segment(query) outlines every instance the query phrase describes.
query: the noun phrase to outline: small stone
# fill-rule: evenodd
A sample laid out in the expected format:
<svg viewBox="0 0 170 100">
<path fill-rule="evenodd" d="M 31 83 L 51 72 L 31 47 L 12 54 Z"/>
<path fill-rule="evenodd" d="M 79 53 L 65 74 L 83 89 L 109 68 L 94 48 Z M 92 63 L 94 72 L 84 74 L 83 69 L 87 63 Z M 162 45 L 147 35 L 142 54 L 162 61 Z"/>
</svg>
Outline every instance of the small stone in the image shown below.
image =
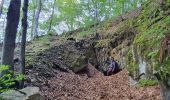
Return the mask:
<svg viewBox="0 0 170 100">
<path fill-rule="evenodd" d="M 33 83 L 37 81 L 37 79 L 33 78 L 31 80 L 32 84 Z"/>
<path fill-rule="evenodd" d="M 62 57 L 60 56 L 57 58 L 60 60 L 62 60 Z"/>
<path fill-rule="evenodd" d="M 1 94 L 0 97 L 1 98 L 3 99 L 1 100 L 45 100 L 41 94 L 40 96 L 39 88 L 37 87 L 27 87 L 23 89 L 18 91 L 16 90 L 10 90 Z"/>
</svg>

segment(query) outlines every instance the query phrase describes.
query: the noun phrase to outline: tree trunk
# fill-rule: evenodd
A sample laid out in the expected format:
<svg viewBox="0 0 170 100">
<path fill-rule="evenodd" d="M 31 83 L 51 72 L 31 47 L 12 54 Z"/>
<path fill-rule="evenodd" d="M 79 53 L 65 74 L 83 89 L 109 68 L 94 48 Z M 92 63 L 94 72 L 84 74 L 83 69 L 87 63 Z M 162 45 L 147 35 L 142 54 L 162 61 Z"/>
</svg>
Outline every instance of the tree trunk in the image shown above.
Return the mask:
<svg viewBox="0 0 170 100">
<path fill-rule="evenodd" d="M 23 14 L 22 23 L 22 33 L 21 48 L 20 62 L 21 61 L 20 67 L 20 71 L 24 76 L 25 72 L 25 46 L 26 42 L 27 28 L 28 24 L 27 26 L 27 17 L 28 7 L 28 3 L 29 1 L 28 0 L 24 0 Z M 23 88 L 24 84 L 24 80 L 23 79 L 20 83 L 20 88 Z"/>
<path fill-rule="evenodd" d="M 97 34 L 97 28 L 98 16 L 97 3 L 95 6 L 95 34 Z"/>
<path fill-rule="evenodd" d="M 125 2 L 123 2 L 122 5 L 122 10 L 121 14 L 124 14 L 125 12 Z"/>
<path fill-rule="evenodd" d="M 13 70 L 13 59 L 14 55 L 15 43 L 16 35 L 19 22 L 20 14 L 20 12 L 21 0 L 11 0 L 10 3 L 8 10 L 7 17 L 7 23 L 5 31 L 5 33 L 3 48 L 2 63 L 4 65 L 8 65 L 10 66 L 10 70 Z M 5 72 L 2 72 L 4 73 L 1 73 L 2 76 Z"/>
<path fill-rule="evenodd" d="M 36 11 L 35 9 L 33 10 L 33 19 L 32 19 L 32 26 L 31 26 L 31 39 L 33 39 L 34 37 L 33 29 L 34 29 L 34 21 L 36 20 L 34 18 Z M 34 5 L 35 6 L 35 5 Z M 35 7 L 34 8 L 35 8 Z"/>
<path fill-rule="evenodd" d="M 92 1 L 92 2 L 94 6 L 95 11 L 94 20 L 95 20 L 94 25 L 94 29 L 96 35 L 97 33 L 97 28 L 98 16 L 98 12 L 97 3 L 93 0 Z"/>
<path fill-rule="evenodd" d="M 0 18 L 2 13 L 3 12 L 3 8 L 4 0 L 1 0 L 0 5 Z"/>
<path fill-rule="evenodd" d="M 6 18 L 4 18 L 3 25 L 3 38 L 5 34 L 5 26 Z M 6 16 L 5 15 L 5 17 L 6 17 Z"/>
<path fill-rule="evenodd" d="M 54 0 L 52 13 L 51 16 L 51 18 L 49 26 L 48 33 L 52 30 L 51 29 L 53 19 L 55 8 L 55 4 L 56 0 Z"/>
<path fill-rule="evenodd" d="M 34 18 L 33 31 L 34 37 L 38 37 L 38 28 L 39 16 L 41 11 L 42 5 L 42 1 L 41 0 L 37 0 L 37 9 L 36 9 Z"/>
</svg>

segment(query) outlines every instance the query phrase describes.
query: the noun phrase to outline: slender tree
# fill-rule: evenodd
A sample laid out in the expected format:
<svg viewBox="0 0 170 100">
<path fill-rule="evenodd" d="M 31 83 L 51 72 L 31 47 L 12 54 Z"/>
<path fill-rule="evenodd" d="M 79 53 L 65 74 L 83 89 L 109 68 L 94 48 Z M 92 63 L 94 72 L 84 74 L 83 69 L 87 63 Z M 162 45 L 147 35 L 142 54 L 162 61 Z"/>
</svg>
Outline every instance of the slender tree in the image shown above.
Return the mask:
<svg viewBox="0 0 170 100">
<path fill-rule="evenodd" d="M 51 18 L 49 26 L 48 33 L 51 31 L 51 27 L 52 25 L 53 19 L 55 8 L 55 6 L 56 0 L 54 0 L 52 11 Z"/>
<path fill-rule="evenodd" d="M 94 25 L 94 29 L 96 35 L 97 33 L 97 28 L 98 16 L 98 5 L 96 1 L 94 0 L 92 0 L 92 1 L 94 8 L 94 21 L 95 19 Z"/>
<path fill-rule="evenodd" d="M 22 33 L 21 46 L 21 50 L 20 60 L 21 62 L 20 67 L 20 71 L 24 76 L 25 72 L 25 46 L 26 42 L 27 28 L 28 24 L 27 26 L 27 19 L 28 5 L 29 0 L 24 0 L 24 5 L 22 10 L 23 10 L 22 26 Z M 20 88 L 23 88 L 24 84 L 24 80 L 23 79 L 20 83 Z"/>
<path fill-rule="evenodd" d="M 8 10 L 7 17 L 7 24 L 6 26 L 4 39 L 3 46 L 2 64 L 4 65 L 8 65 L 10 66 L 10 70 L 13 70 L 13 59 L 14 55 L 15 43 L 16 35 L 19 22 L 20 14 L 20 12 L 21 0 L 11 0 L 10 3 Z M 2 72 L 4 73 L 1 73 L 2 76 L 5 72 Z"/>
<path fill-rule="evenodd" d="M 34 37 L 37 37 L 38 35 L 38 27 L 39 17 L 42 7 L 42 0 L 37 0 L 36 3 L 37 1 L 36 5 L 37 3 L 37 8 L 35 12 L 34 20 L 33 29 L 33 33 Z"/>
<path fill-rule="evenodd" d="M 33 34 L 34 27 L 34 23 L 35 19 L 33 18 L 35 18 L 36 8 L 36 2 L 38 2 L 33 0 L 32 2 L 33 8 L 34 8 L 32 13 L 33 13 L 32 21 L 31 32 L 31 39 L 35 38 L 34 37 L 34 32 Z"/>
</svg>

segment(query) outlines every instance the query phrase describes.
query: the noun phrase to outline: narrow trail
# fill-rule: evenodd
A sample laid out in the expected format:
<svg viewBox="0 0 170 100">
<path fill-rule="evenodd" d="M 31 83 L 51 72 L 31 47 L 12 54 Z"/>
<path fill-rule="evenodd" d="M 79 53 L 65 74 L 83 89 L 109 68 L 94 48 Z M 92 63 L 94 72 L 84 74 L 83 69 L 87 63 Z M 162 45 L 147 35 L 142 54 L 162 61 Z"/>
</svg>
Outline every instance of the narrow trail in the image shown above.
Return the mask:
<svg viewBox="0 0 170 100">
<path fill-rule="evenodd" d="M 42 93 L 46 98 L 46 99 L 57 100 L 161 100 L 160 95 L 160 90 L 159 86 L 156 86 L 144 88 L 140 88 L 130 87 L 128 76 L 128 73 L 126 69 L 122 70 L 122 71 L 115 75 L 109 76 L 105 76 L 101 73 L 96 70 L 97 69 L 90 67 L 93 68 L 89 70 L 93 71 L 93 76 L 89 78 L 88 78 L 86 74 L 76 75 L 78 74 L 73 74 L 62 72 L 58 72 L 57 77 L 52 78 L 45 83 L 44 84 L 41 89 Z"/>
</svg>

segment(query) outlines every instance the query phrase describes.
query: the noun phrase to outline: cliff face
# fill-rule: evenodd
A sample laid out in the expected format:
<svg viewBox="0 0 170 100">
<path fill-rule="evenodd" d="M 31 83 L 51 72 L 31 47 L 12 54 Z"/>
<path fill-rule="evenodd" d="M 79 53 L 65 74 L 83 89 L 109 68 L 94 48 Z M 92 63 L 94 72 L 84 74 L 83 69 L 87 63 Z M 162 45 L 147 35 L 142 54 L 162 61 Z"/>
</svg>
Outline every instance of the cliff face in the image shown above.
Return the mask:
<svg viewBox="0 0 170 100">
<path fill-rule="evenodd" d="M 46 39 L 46 43 L 42 38 L 43 41 L 40 46 L 34 45 L 34 42 L 28 45 L 28 56 L 27 57 L 28 67 L 32 67 L 36 70 L 42 72 L 42 77 L 45 72 L 47 76 L 54 72 L 53 69 L 61 70 L 66 72 L 70 72 L 70 70 L 76 73 L 87 69 L 88 61 L 97 67 L 99 71 L 104 72 L 107 70 L 108 65 L 105 63 L 108 57 L 113 56 L 122 68 L 126 68 L 130 77 L 138 82 L 142 86 L 154 85 L 158 83 L 157 79 L 159 79 L 160 86 L 162 87 L 162 95 L 167 99 L 170 93 L 169 90 L 170 82 L 169 78 L 170 70 L 169 71 L 170 59 L 169 54 L 166 52 L 169 48 L 169 43 L 165 48 L 165 55 L 161 64 L 159 60 L 160 49 L 164 48 L 161 43 L 163 38 L 166 34 L 170 34 L 169 30 L 170 22 L 170 3 L 168 2 L 164 5 L 160 5 L 158 1 L 149 0 L 148 2 L 142 5 L 142 8 L 133 11 L 122 15 L 113 21 L 108 21 L 100 23 L 97 27 L 97 31 L 99 36 L 97 39 L 91 30 L 93 30 L 93 26 L 88 29 L 83 29 L 81 32 L 79 31 L 72 32 L 58 37 L 50 36 L 50 38 Z M 75 47 L 76 43 L 80 43 L 80 46 L 82 40 L 87 42 L 83 42 L 83 47 Z M 80 35 L 83 33 L 90 33 L 85 35 Z M 71 38 L 74 40 L 66 40 Z M 29 51 L 35 51 L 36 52 L 29 52 Z"/>
<path fill-rule="evenodd" d="M 134 78 L 138 76 L 143 72 L 147 73 L 146 74 L 146 78 L 153 78 L 151 77 L 154 73 L 158 73 L 160 76 L 161 80 L 167 80 L 167 75 L 162 73 L 166 73 L 168 74 L 170 72 L 168 67 L 169 63 L 169 55 L 167 51 L 169 51 L 169 39 L 165 38 L 166 37 L 170 34 L 169 31 L 170 20 L 169 13 L 170 9 L 169 8 L 170 4 L 167 0 L 165 5 L 160 5 L 159 1 L 151 1 L 151 0 L 142 5 L 141 11 L 137 12 L 137 14 L 133 13 L 129 14 L 130 18 L 129 17 L 122 20 L 120 20 L 116 23 L 112 24 L 108 29 L 99 30 L 99 32 L 101 32 L 102 39 L 99 40 L 96 46 L 96 47 L 103 48 L 107 48 L 107 53 L 108 53 L 115 57 L 117 61 L 118 61 L 123 65 L 127 66 L 130 75 Z M 159 60 L 161 52 L 165 52 L 164 54 L 165 56 L 161 58 L 163 61 L 161 64 Z M 166 46 L 163 46 L 163 39 L 167 42 Z M 131 14 L 134 14 L 134 17 L 131 16 Z M 100 51 L 99 52 L 99 54 L 103 54 Z M 162 48 L 166 48 L 164 49 L 162 50 Z M 160 52 L 161 49 L 162 51 Z"/>
<path fill-rule="evenodd" d="M 86 41 L 94 41 L 88 44 L 93 44 L 96 53 L 97 61 L 99 65 L 102 65 L 108 57 L 110 55 L 112 56 L 120 63 L 121 67 L 127 67 L 131 75 L 133 76 L 134 71 L 138 70 L 140 69 L 136 67 L 138 67 L 140 63 L 146 63 L 150 65 L 153 73 L 153 71 L 159 71 L 160 69 L 158 61 L 159 57 L 158 58 L 159 53 L 160 45 L 162 37 L 164 37 L 164 33 L 168 33 L 168 26 L 170 21 L 169 12 L 169 2 L 165 5 L 161 6 L 157 1 L 154 2 L 150 1 L 146 2 L 148 3 L 143 4 L 141 8 L 138 9 L 122 15 L 117 18 L 113 21 L 108 21 L 100 23 L 97 27 L 98 28 L 98 32 L 100 37 L 97 39 L 91 39 L 94 37 L 93 32 L 91 32 L 91 31 L 93 27 L 89 29 L 85 29 L 81 31 L 69 32 L 65 35 L 59 36 L 56 38 L 53 36 L 49 36 L 51 38 L 46 38 L 47 36 L 43 37 L 27 46 L 28 47 L 28 51 L 27 55 L 28 63 L 31 62 L 29 56 L 31 56 L 35 54 L 40 51 L 42 52 L 45 50 L 50 50 L 58 44 L 61 44 L 66 42 L 67 38 L 73 37 L 75 39 L 79 39 L 79 40 L 83 39 Z M 161 65 L 166 66 L 166 62 L 168 62 L 168 57 L 166 61 Z M 84 36 L 80 35 L 83 33 L 90 33 Z M 38 42 L 38 47 L 37 45 Z"/>
</svg>

